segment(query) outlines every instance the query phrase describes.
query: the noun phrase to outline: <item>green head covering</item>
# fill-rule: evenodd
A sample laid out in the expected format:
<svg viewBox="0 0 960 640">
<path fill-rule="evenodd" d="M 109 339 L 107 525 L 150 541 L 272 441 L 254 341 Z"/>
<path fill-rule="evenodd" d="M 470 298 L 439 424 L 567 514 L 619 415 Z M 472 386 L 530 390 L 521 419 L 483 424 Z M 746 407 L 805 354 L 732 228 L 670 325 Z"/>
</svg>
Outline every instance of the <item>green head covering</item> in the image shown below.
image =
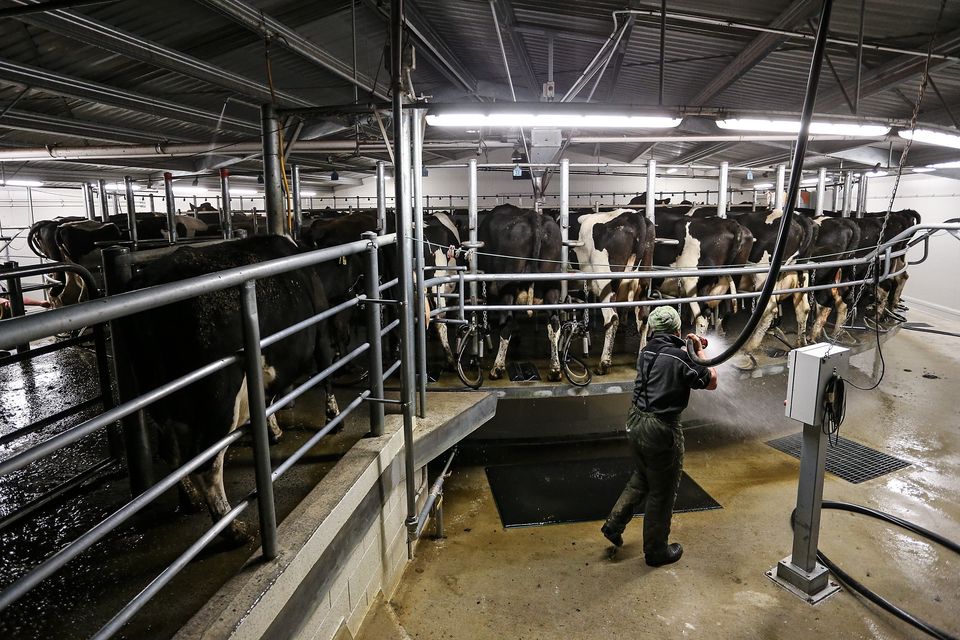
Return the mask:
<svg viewBox="0 0 960 640">
<path fill-rule="evenodd" d="M 659 306 L 653 310 L 648 319 L 648 323 L 652 332 L 655 333 L 659 332 L 674 333 L 680 329 L 681 323 L 681 319 L 679 314 L 676 309 L 671 306 Z"/>
</svg>

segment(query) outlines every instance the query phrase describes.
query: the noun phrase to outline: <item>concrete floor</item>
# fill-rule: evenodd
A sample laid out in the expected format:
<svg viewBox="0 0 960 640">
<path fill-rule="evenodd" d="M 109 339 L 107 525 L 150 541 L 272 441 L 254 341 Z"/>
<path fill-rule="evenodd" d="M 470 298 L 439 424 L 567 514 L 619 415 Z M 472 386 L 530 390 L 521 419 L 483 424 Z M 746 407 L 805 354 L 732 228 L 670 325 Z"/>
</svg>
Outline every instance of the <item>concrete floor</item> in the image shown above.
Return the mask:
<svg viewBox="0 0 960 640">
<path fill-rule="evenodd" d="M 790 552 L 789 514 L 795 501 L 799 461 L 767 446 L 764 441 L 799 429 L 781 414 L 785 378 L 738 381 L 712 395 L 701 393 L 687 416 L 696 427 L 687 431 L 685 469 L 724 509 L 675 515 L 672 539 L 684 543 L 684 557 L 676 565 L 652 570 L 643 563 L 640 520 L 627 528 L 625 545 L 613 561 L 596 522 L 505 530 L 501 525 L 482 466 L 474 462 L 457 468 L 446 484 L 446 540 L 423 540 L 396 594 L 370 614 L 358 638 L 471 638 L 739 638 L 913 638 L 926 637 L 845 590 L 812 607 L 771 582 L 763 573 Z M 876 392 L 850 391 L 843 436 L 913 463 L 905 469 L 856 485 L 827 474 L 823 497 L 867 505 L 908 519 L 955 540 L 960 540 L 960 410 L 956 397 L 960 368 L 957 338 L 904 330 L 885 346 L 886 376 Z M 960 559 L 951 552 L 869 518 L 836 511 L 824 511 L 820 546 L 834 561 L 877 592 L 944 630 L 960 634 Z M 909 320 L 960 333 L 960 324 L 913 310 Z M 854 381 L 862 385 L 873 371 L 873 354 L 856 356 Z M 590 402 L 628 402 L 624 397 L 608 396 Z M 580 444 L 587 456 L 593 445 Z"/>
</svg>

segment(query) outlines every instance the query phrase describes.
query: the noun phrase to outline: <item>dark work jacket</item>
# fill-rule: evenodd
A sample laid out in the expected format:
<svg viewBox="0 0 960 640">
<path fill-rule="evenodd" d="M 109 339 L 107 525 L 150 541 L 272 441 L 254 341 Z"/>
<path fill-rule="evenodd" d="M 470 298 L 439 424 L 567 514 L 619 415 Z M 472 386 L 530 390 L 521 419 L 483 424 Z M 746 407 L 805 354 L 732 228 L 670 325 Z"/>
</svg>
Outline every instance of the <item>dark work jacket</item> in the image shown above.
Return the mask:
<svg viewBox="0 0 960 640">
<path fill-rule="evenodd" d="M 693 363 L 688 354 L 683 340 L 677 336 L 665 333 L 655 333 L 638 356 L 637 375 L 633 397 L 633 405 L 640 411 L 654 414 L 669 424 L 678 422 L 680 414 L 687 406 L 691 389 L 705 389 L 710 382 L 711 376 L 709 368 Z"/>
</svg>

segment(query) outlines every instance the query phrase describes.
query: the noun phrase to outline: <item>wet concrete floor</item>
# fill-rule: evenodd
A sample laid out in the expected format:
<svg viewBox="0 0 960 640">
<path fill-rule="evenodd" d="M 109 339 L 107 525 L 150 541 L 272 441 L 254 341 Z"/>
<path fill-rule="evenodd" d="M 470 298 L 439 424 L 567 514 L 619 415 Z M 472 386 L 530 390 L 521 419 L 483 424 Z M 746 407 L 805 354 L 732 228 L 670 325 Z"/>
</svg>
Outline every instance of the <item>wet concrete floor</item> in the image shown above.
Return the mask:
<svg viewBox="0 0 960 640">
<path fill-rule="evenodd" d="M 171 490 L 0 615 L 0 638 L 15 640 L 88 638 L 211 526 L 210 517 L 205 513 L 186 513 L 180 509 L 175 492 Z M 0 531 L 0 590 L 121 506 L 130 496 L 124 471 L 117 467 L 31 518 Z M 93 354 L 84 349 L 73 348 L 37 358 L 30 364 L 0 367 L 0 435 L 98 394 Z M 114 637 L 123 638 L 169 638 L 228 580 L 241 571 L 257 548 L 255 541 L 237 549 L 215 541 Z M 106 437 L 100 432 L 0 480 L 0 518 L 107 454 Z M 365 411 L 358 411 L 357 419 L 347 420 L 344 431 L 325 439 L 276 483 L 277 520 L 282 520 L 368 428 Z M 317 394 L 309 393 L 298 400 L 296 408 L 278 414 L 285 436 L 271 451 L 274 467 L 324 424 L 323 399 Z M 247 437 L 228 449 L 225 473 L 227 496 L 234 500 L 247 494 L 254 485 L 251 443 Z M 80 421 L 72 417 L 0 448 L 3 459 Z M 240 516 L 250 531 L 256 531 L 257 518 L 255 505 Z M 338 394 L 342 406 L 354 396 L 347 390 Z M 168 471 L 159 459 L 155 468 L 158 479 Z M 89 417 L 97 412 L 94 407 L 79 417 Z"/>
<path fill-rule="evenodd" d="M 784 377 L 729 381 L 721 379 L 721 391 L 697 394 L 687 414 L 685 470 L 724 507 L 720 510 L 675 515 L 672 539 L 684 544 L 684 557 L 675 565 L 654 569 L 643 563 L 640 519 L 635 520 L 625 533 L 626 544 L 612 561 L 597 522 L 508 529 L 501 525 L 482 464 L 567 457 L 603 457 L 622 445 L 616 441 L 591 440 L 546 446 L 524 444 L 496 447 L 487 442 L 465 448 L 445 490 L 446 539 L 422 540 L 396 594 L 370 614 L 357 638 L 583 639 L 634 638 L 915 638 L 926 637 L 845 589 L 813 607 L 771 582 L 764 573 L 791 552 L 788 517 L 795 502 L 799 461 L 767 446 L 764 441 L 799 430 L 799 425 L 783 417 Z M 960 385 L 960 343 L 953 338 L 904 330 L 885 345 L 886 373 L 878 391 L 848 391 L 848 413 L 840 435 L 911 462 L 905 469 L 856 485 L 827 474 L 823 497 L 862 504 L 906 518 L 955 540 L 960 540 Z M 820 548 L 849 573 L 888 599 L 955 635 L 960 632 L 960 558 L 943 548 L 871 518 L 837 511 L 823 511 Z M 874 372 L 874 354 L 856 355 L 853 381 L 863 386 Z M 958 333 L 958 324 L 914 310 L 909 319 Z M 610 416 L 618 402 L 625 415 L 628 399 L 621 395 L 580 401 L 604 403 L 601 416 Z M 539 409 L 514 427 L 535 433 L 537 418 L 563 419 Z"/>
</svg>

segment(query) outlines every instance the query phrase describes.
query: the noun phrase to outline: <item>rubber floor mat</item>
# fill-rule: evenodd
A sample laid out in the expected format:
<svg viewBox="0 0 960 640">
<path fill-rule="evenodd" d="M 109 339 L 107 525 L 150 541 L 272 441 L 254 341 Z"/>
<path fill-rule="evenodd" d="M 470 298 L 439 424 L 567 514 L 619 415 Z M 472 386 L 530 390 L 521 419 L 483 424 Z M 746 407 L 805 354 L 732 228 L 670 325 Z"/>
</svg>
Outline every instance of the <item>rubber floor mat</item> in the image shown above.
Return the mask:
<svg viewBox="0 0 960 640">
<path fill-rule="evenodd" d="M 614 458 L 555 461 L 544 463 L 489 466 L 485 469 L 503 526 L 507 528 L 599 520 L 605 519 L 633 471 L 635 462 L 630 458 Z M 674 512 L 683 512 L 723 508 L 693 480 L 683 472 Z M 641 507 L 635 515 L 643 514 Z"/>
</svg>

